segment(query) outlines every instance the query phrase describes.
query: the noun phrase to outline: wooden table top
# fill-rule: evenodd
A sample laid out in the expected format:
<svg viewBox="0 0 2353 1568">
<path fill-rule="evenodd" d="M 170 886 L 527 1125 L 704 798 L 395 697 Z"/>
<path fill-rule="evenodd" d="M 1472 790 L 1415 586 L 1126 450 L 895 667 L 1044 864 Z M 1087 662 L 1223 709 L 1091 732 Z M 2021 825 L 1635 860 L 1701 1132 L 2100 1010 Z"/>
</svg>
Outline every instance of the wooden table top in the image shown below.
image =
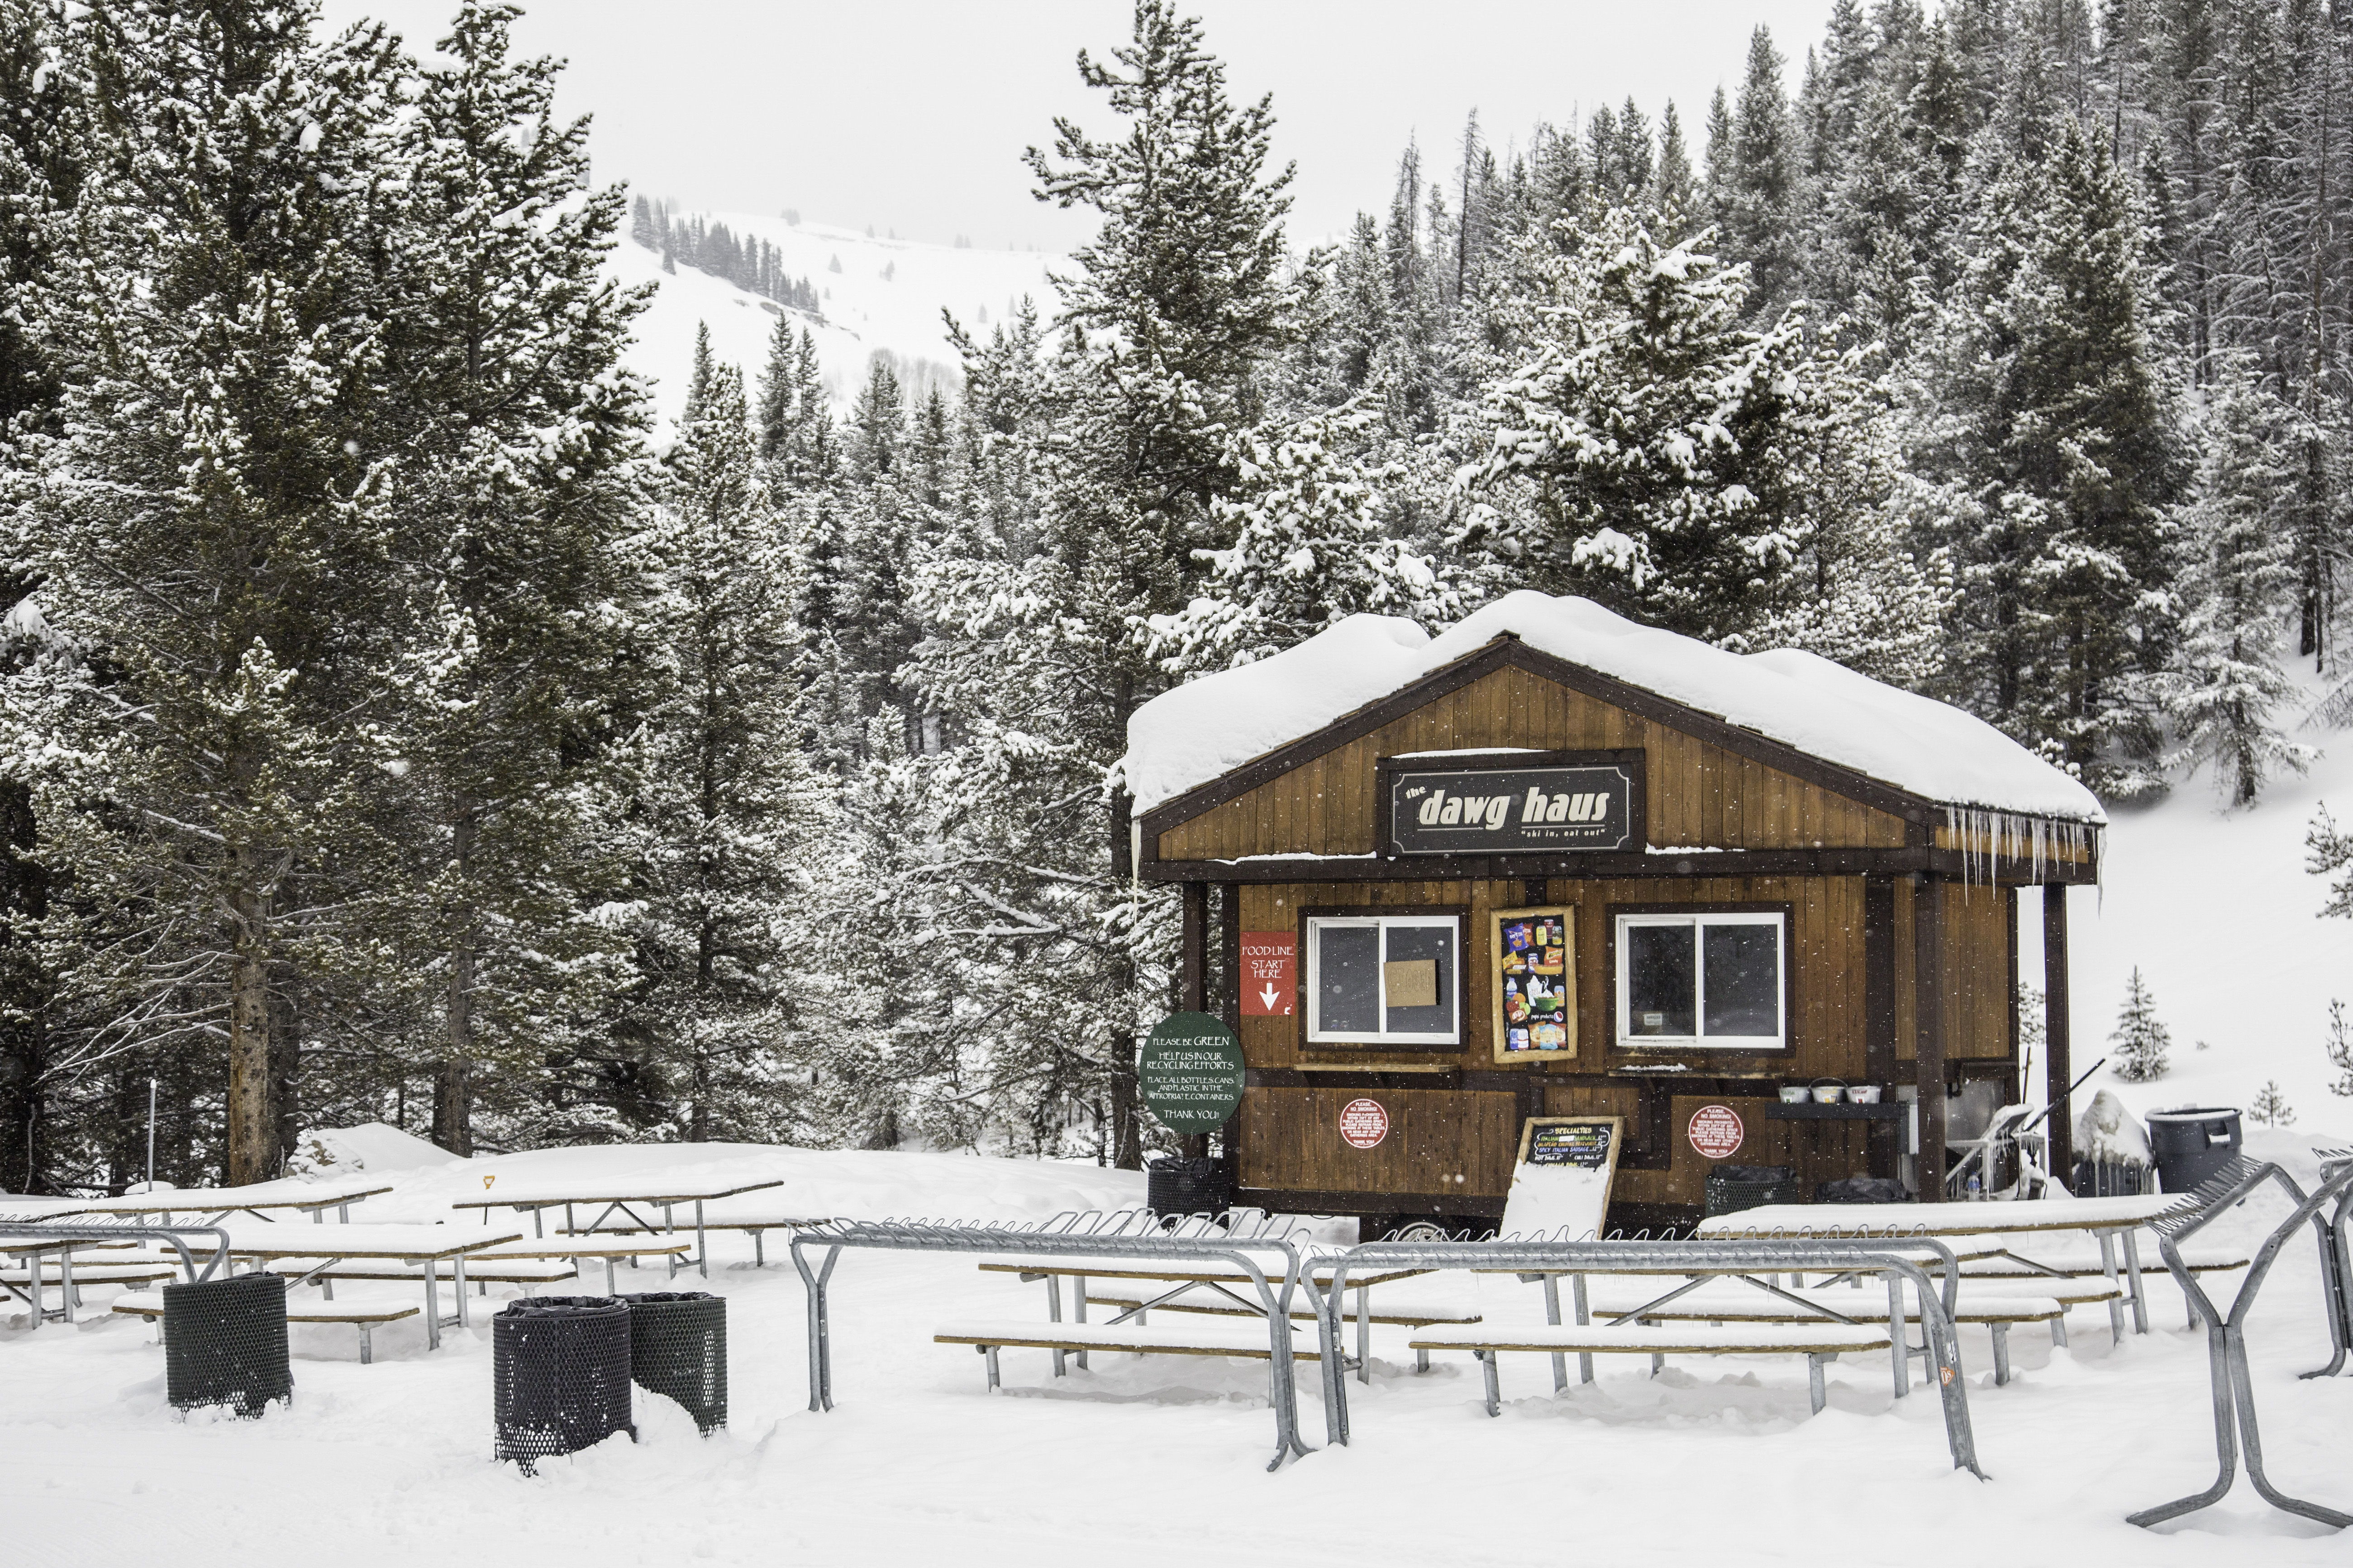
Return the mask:
<svg viewBox="0 0 2353 1568">
<path fill-rule="evenodd" d="M 1250 1275 L 1229 1262 L 1211 1258 L 1192 1264 L 1117 1257 L 1074 1258 L 1067 1255 L 1029 1258 L 1008 1255 L 987 1258 L 978 1265 L 983 1272 L 1228 1284 L 1250 1283 Z M 1417 1277 L 1431 1271 L 1424 1268 L 1394 1268 L 1348 1276 L 1349 1289 Z M 1283 1263 L 1274 1259 L 1266 1270 L 1269 1284 L 1279 1284 L 1283 1277 Z M 1310 1271 L 1322 1279 L 1330 1278 L 1333 1260 L 1310 1263 Z"/>
<path fill-rule="evenodd" d="M 358 1223 L 347 1225 L 304 1226 L 255 1225 L 233 1229 L 228 1243 L 232 1256 L 265 1260 L 286 1258 L 351 1259 L 369 1258 L 438 1259 L 473 1253 L 523 1240 L 522 1233 L 495 1227 Z"/>
<path fill-rule="evenodd" d="M 575 1205 L 617 1204 L 675 1205 L 721 1198 L 785 1184 L 781 1176 L 744 1182 L 731 1177 L 698 1186 L 691 1184 L 656 1184 L 636 1191 L 616 1191 L 609 1185 L 584 1185 L 571 1189 L 557 1185 L 533 1187 L 521 1184 L 454 1202 L 451 1206 L 459 1209 L 506 1207 L 525 1210 Z"/>
<path fill-rule="evenodd" d="M 1872 1239 L 1900 1239 L 1907 1233 L 1936 1237 L 2132 1228 L 2181 1204 L 2181 1194 L 2139 1194 L 2124 1196 L 1973 1203 L 1860 1205 L 1772 1205 L 1703 1220 L 1696 1234 L 1701 1240 L 1746 1239 L 1753 1231 L 1759 1238 L 1852 1237 L 1868 1230 Z"/>
<path fill-rule="evenodd" d="M 333 1207 L 392 1191 L 390 1183 L 359 1180 L 342 1183 L 313 1183 L 286 1179 L 244 1186 L 216 1189 L 174 1189 L 88 1201 L 72 1209 L 56 1211 L 57 1218 L 70 1215 L 215 1214 L 279 1210 L 295 1211 Z"/>
</svg>

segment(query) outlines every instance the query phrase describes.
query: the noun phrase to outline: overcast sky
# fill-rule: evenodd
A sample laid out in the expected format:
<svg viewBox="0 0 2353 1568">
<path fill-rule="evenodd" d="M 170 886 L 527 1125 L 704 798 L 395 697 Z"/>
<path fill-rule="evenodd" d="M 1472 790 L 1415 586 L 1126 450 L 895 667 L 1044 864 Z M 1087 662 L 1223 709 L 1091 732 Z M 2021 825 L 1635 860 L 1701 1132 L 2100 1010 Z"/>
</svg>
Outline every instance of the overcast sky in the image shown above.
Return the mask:
<svg viewBox="0 0 2353 1568">
<path fill-rule="evenodd" d="M 1127 36 L 1126 0 L 815 4 L 757 0 L 539 0 L 517 28 L 524 49 L 568 58 L 562 106 L 594 114 L 596 175 L 705 209 L 778 212 L 917 239 L 1064 249 L 1086 237 L 1092 223 L 1034 202 L 1019 153 L 1049 140 L 1056 112 L 1102 132 L 1110 117 L 1076 79 L 1073 56 L 1082 46 L 1103 55 Z M 1432 171 L 1454 170 L 1464 116 L 1474 108 L 1497 146 L 1631 94 L 1654 122 L 1665 100 L 1676 101 L 1697 162 L 1708 97 L 1719 83 L 1736 90 L 1751 28 L 1769 26 L 1796 89 L 1831 0 L 1456 0 L 1440 5 L 1367 0 L 1194 0 L 1236 97 L 1271 92 L 1280 124 L 1276 158 L 1298 163 L 1292 235 L 1302 241 L 1343 233 L 1357 210 L 1385 207 L 1399 150 L 1418 134 Z M 421 49 L 439 36 L 449 0 L 326 0 L 330 24 L 381 16 Z"/>
</svg>

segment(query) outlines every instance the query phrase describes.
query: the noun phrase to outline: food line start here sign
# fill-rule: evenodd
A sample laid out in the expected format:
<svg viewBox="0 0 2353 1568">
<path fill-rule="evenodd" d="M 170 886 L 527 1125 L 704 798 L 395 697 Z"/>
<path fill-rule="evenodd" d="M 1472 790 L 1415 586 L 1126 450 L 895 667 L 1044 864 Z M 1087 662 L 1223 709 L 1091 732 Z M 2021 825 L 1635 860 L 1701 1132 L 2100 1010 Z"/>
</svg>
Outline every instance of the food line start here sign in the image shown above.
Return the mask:
<svg viewBox="0 0 2353 1568">
<path fill-rule="evenodd" d="M 1293 1013 L 1296 986 L 1296 934 L 1292 931 L 1243 931 L 1240 940 L 1241 1014 L 1245 1016 L 1289 1016 Z"/>
</svg>

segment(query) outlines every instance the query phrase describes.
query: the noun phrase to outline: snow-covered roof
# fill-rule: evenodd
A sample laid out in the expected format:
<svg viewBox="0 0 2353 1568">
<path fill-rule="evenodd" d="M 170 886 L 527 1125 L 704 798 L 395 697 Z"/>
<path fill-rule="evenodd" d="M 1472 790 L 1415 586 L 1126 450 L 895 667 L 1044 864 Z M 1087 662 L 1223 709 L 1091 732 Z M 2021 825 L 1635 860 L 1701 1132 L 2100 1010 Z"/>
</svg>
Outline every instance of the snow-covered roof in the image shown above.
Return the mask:
<svg viewBox="0 0 2353 1568">
<path fill-rule="evenodd" d="M 2106 821 L 2098 801 L 2081 783 L 1983 721 L 1954 707 L 1875 681 L 1812 654 L 1789 649 L 1739 656 L 1687 637 L 1636 624 L 1583 598 L 1519 591 L 1498 599 L 1436 637 L 1403 617 L 1353 616 L 1291 649 L 1254 664 L 1200 678 L 1145 703 L 1130 719 L 1124 776 L 1139 815 L 1390 695 L 1509 634 L 1533 648 L 1637 687 L 1883 783 L 1942 804 L 2098 824 Z"/>
</svg>

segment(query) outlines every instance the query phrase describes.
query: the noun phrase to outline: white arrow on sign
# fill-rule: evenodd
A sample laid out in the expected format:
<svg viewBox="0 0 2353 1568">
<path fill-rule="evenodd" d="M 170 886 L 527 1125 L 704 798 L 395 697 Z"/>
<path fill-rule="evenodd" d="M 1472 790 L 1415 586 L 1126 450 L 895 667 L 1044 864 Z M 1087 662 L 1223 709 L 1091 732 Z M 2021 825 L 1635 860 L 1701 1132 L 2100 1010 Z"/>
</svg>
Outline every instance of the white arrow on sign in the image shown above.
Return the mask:
<svg viewBox="0 0 2353 1568">
<path fill-rule="evenodd" d="M 1280 994 L 1276 986 L 1271 983 L 1263 987 L 1262 995 L 1263 1003 L 1269 1012 L 1272 1012 Z"/>
</svg>

